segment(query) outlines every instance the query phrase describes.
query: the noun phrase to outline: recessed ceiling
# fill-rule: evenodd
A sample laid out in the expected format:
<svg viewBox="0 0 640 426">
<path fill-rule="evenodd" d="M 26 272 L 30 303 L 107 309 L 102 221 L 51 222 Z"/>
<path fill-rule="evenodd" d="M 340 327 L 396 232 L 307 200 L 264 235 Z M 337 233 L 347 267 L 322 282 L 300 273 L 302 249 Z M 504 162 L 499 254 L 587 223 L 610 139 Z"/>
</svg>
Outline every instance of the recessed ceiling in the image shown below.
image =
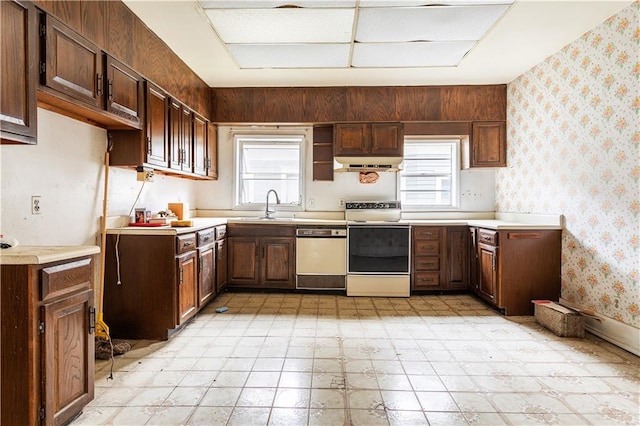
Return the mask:
<svg viewBox="0 0 640 426">
<path fill-rule="evenodd" d="M 245 0 L 231 1 L 209 0 L 124 0 L 125 4 L 211 87 L 290 86 L 325 86 L 491 84 L 507 83 L 630 4 L 632 0 L 575 1 L 533 0 L 473 0 L 443 0 L 438 2 L 403 0 L 287 0 L 277 1 Z"/>
<path fill-rule="evenodd" d="M 210 0 L 201 0 L 200 4 L 215 31 L 241 69 L 262 68 L 358 68 L 449 67 L 457 66 L 464 57 L 508 9 L 513 0 L 502 0 L 501 5 L 495 0 L 462 3 L 454 2 L 421 6 L 402 6 L 402 2 L 356 2 L 330 1 L 322 2 L 299 1 L 292 6 L 287 0 L 258 2 L 234 2 Z"/>
</svg>

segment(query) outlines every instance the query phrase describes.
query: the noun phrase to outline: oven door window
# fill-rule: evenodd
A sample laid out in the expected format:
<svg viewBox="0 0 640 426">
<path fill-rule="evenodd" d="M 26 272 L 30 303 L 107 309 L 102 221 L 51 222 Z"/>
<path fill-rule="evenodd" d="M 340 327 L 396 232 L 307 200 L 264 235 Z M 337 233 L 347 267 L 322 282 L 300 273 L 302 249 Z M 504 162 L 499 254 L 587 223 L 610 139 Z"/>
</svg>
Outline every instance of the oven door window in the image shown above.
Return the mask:
<svg viewBox="0 0 640 426">
<path fill-rule="evenodd" d="M 355 226 L 349 227 L 348 244 L 348 273 L 389 274 L 409 274 L 409 227 L 403 227 Z"/>
</svg>

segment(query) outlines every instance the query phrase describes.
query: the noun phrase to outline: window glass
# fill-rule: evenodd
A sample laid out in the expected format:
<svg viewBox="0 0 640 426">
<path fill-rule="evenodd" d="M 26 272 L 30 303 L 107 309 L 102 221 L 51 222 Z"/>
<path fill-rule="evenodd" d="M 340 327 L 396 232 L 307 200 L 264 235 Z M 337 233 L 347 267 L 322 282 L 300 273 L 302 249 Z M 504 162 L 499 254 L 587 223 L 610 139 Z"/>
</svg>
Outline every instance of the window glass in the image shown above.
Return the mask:
<svg viewBox="0 0 640 426">
<path fill-rule="evenodd" d="M 404 158 L 401 170 L 398 174 L 399 178 L 398 191 L 403 210 L 431 210 L 441 208 L 457 208 L 458 192 L 458 174 L 459 140 L 432 140 L 406 139 L 404 146 Z"/>
<path fill-rule="evenodd" d="M 300 206 L 302 200 L 303 152 L 304 136 L 288 136 L 264 135 L 262 136 L 238 136 L 234 137 L 236 148 L 236 207 L 245 207 L 250 208 L 264 206 L 267 192 L 271 189 L 275 190 L 279 197 L 281 205 L 292 207 Z M 275 196 L 269 200 L 275 204 Z"/>
</svg>

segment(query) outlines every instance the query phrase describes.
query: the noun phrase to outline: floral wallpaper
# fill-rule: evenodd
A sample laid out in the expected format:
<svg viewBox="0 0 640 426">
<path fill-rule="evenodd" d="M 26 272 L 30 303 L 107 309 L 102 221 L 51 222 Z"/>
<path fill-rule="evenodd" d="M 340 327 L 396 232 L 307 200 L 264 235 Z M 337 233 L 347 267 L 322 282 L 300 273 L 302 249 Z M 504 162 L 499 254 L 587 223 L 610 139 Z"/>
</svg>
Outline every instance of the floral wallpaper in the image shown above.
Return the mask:
<svg viewBox="0 0 640 426">
<path fill-rule="evenodd" d="M 508 85 L 507 108 L 508 167 L 496 172 L 496 211 L 526 213 L 563 214 L 565 218 L 562 253 L 562 297 L 579 305 L 640 329 L 640 122 L 639 118 L 640 102 L 640 5 L 637 1 L 513 81 Z"/>
</svg>

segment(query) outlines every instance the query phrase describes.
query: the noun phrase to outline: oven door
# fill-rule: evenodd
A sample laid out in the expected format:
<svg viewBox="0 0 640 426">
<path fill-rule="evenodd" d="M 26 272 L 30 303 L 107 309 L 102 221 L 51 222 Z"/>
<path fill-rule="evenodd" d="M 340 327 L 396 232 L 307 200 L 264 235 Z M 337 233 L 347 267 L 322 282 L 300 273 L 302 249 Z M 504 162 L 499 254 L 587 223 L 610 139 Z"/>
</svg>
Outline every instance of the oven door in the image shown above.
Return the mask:
<svg viewBox="0 0 640 426">
<path fill-rule="evenodd" d="M 410 227 L 406 225 L 348 225 L 348 274 L 370 275 L 408 275 L 410 270 Z"/>
</svg>

